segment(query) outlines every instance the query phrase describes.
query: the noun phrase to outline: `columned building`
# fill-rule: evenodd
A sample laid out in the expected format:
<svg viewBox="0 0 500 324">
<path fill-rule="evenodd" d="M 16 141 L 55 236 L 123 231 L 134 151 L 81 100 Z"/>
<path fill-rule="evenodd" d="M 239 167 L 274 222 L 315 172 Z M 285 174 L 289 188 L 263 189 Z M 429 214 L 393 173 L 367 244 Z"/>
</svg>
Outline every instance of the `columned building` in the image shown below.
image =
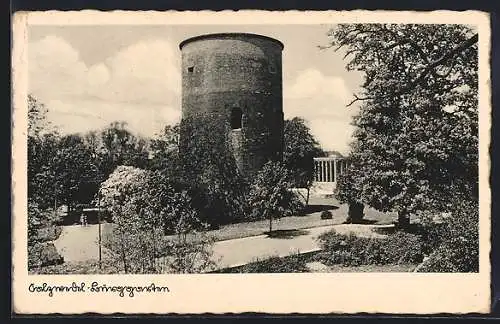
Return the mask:
<svg viewBox="0 0 500 324">
<path fill-rule="evenodd" d="M 333 188 L 335 188 L 337 181 L 339 175 L 344 173 L 347 167 L 347 162 L 344 157 L 340 154 L 336 152 L 331 152 L 325 157 L 318 157 L 314 158 L 315 171 L 315 175 L 314 180 L 318 185 L 323 184 Z"/>
</svg>

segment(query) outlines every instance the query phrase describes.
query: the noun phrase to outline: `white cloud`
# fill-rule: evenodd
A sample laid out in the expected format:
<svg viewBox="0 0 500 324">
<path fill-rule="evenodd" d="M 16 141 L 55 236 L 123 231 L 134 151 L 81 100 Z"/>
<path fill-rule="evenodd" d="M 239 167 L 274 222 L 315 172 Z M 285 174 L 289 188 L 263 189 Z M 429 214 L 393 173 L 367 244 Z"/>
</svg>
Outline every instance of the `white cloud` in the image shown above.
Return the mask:
<svg viewBox="0 0 500 324">
<path fill-rule="evenodd" d="M 79 58 L 78 52 L 69 44 L 61 38 L 54 36 L 48 36 L 35 43 L 30 44 L 28 51 L 29 83 L 30 91 L 38 95 L 41 100 L 56 98 L 62 96 L 80 95 L 85 92 L 86 82 L 81 81 L 86 79 L 86 75 L 88 70 L 86 66 Z"/>
<path fill-rule="evenodd" d="M 343 79 L 335 76 L 325 76 L 318 69 L 310 68 L 301 72 L 293 82 L 288 86 L 284 88 L 284 96 L 288 98 L 310 98 L 320 96 L 334 97 L 338 100 L 345 102 L 352 96 Z"/>
<path fill-rule="evenodd" d="M 294 79 L 284 84 L 284 112 L 285 118 L 301 117 L 307 121 L 312 133 L 320 143 L 323 149 L 330 150 L 337 150 L 346 154 L 349 150 L 348 143 L 350 142 L 353 129 L 350 124 L 352 117 L 358 110 L 354 107 L 349 108 L 345 106 L 352 95 L 342 78 L 334 76 L 327 76 L 322 74 L 318 69 L 310 68 L 303 71 Z"/>
<path fill-rule="evenodd" d="M 81 99 L 68 101 L 54 100 L 48 102 L 47 105 L 50 109 L 48 115 L 52 123 L 63 133 L 84 132 L 93 129 L 99 129 L 104 127 L 115 121 L 125 121 L 132 132 L 148 136 L 152 136 L 162 130 L 166 124 L 172 124 L 180 121 L 180 110 L 175 107 L 162 105 L 144 104 L 140 106 L 142 113 L 137 113 L 138 109 L 137 104 L 119 103 L 112 103 L 99 100 L 82 100 Z"/>
<path fill-rule="evenodd" d="M 88 67 L 81 59 L 78 52 L 64 39 L 54 36 L 48 36 L 29 45 L 29 91 L 49 108 L 49 118 L 63 133 L 81 132 L 102 127 L 113 121 L 119 120 L 127 122 L 130 129 L 145 135 L 152 135 L 163 128 L 165 124 L 178 122 L 180 115 L 180 73 L 177 67 L 175 47 L 167 41 L 159 40 L 142 41 L 125 48 L 105 60 Z"/>
<path fill-rule="evenodd" d="M 109 70 L 105 64 L 101 63 L 100 63 L 90 67 L 88 71 L 87 79 L 89 87 L 93 88 L 95 87 L 99 87 L 99 88 L 106 84 L 110 79 L 110 74 Z"/>
<path fill-rule="evenodd" d="M 110 67 L 112 78 L 108 89 L 101 91 L 100 96 L 106 98 L 113 96 L 118 98 L 122 101 L 148 101 L 157 103 L 168 101 L 168 97 L 174 95 L 179 96 L 181 89 L 180 72 L 178 67 L 179 63 L 173 44 L 163 40 L 151 40 L 136 43 L 124 49 L 106 60 L 106 64 Z"/>
</svg>

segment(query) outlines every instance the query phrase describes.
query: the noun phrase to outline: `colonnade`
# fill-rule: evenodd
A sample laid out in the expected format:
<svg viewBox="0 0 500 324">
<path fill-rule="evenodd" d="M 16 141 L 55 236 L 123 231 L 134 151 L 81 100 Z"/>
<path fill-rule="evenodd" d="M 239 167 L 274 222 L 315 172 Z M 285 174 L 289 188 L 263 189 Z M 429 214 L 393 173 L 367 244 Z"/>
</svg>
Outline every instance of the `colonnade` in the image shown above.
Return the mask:
<svg viewBox="0 0 500 324">
<path fill-rule="evenodd" d="M 346 161 L 342 159 L 335 158 L 329 157 L 320 157 L 314 158 L 315 172 L 315 182 L 337 182 L 337 174 L 342 174 L 345 170 L 347 166 Z"/>
</svg>

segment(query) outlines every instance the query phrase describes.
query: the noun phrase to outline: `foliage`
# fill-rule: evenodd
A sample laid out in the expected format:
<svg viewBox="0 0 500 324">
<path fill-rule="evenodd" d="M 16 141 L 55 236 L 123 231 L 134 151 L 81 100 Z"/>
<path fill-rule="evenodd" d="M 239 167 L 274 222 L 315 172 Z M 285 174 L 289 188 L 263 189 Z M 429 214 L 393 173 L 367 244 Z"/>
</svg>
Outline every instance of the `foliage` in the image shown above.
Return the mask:
<svg viewBox="0 0 500 324">
<path fill-rule="evenodd" d="M 178 273 L 200 273 L 209 271 L 215 268 L 215 262 L 212 258 L 213 253 L 212 248 L 214 242 L 213 238 L 201 232 L 192 231 L 191 236 L 196 234 L 196 239 L 190 240 L 186 234 L 178 234 L 172 239 L 168 241 L 168 249 L 171 254 L 166 258 L 170 261 L 166 267 L 169 272 Z"/>
<path fill-rule="evenodd" d="M 116 225 L 110 236 L 105 239 L 107 245 L 115 259 L 122 263 L 125 273 L 160 273 L 165 271 L 188 272 L 211 266 L 209 258 L 211 254 L 209 250 L 211 244 L 210 240 L 198 241 L 195 245 L 187 239 L 187 235 L 206 228 L 205 224 L 201 223 L 191 205 L 190 197 L 184 192 L 176 192 L 166 177 L 160 173 L 140 169 L 128 166 L 119 166 L 101 186 L 102 202 L 112 214 L 113 220 Z M 174 239 L 166 237 L 165 233 L 175 233 Z M 197 260 L 190 263 L 186 260 Z"/>
<path fill-rule="evenodd" d="M 27 102 L 28 106 L 28 138 L 40 138 L 44 134 L 53 132 L 50 124 L 46 117 L 48 110 L 46 106 L 38 101 L 32 94 L 28 94 Z"/>
<path fill-rule="evenodd" d="M 62 231 L 62 229 L 60 226 L 56 226 L 52 225 L 52 226 L 43 227 L 38 229 L 37 232 L 37 237 L 38 241 L 43 242 L 53 241 L 57 240 L 60 235 Z"/>
<path fill-rule="evenodd" d="M 99 133 L 102 144 L 101 150 L 99 154 L 99 159 L 101 160 L 102 170 L 105 176 L 110 174 L 118 165 L 127 165 L 140 168 L 144 168 L 147 164 L 148 159 L 147 142 L 146 140 L 136 135 L 134 135 L 126 128 L 127 124 L 124 122 L 113 122 Z"/>
<path fill-rule="evenodd" d="M 32 269 L 38 267 L 50 266 L 53 265 L 62 264 L 64 261 L 63 257 L 58 253 L 53 243 L 47 242 L 49 243 L 37 243 L 28 246 L 28 269 Z"/>
<path fill-rule="evenodd" d="M 307 193 L 306 204 L 308 203 L 309 189 L 312 184 L 314 177 L 314 162 L 313 158 L 324 155 L 317 141 L 311 133 L 304 119 L 297 117 L 284 121 L 284 140 L 283 163 L 291 173 L 292 185 L 295 187 L 308 189 Z"/>
<path fill-rule="evenodd" d="M 180 183 L 191 191 L 196 196 L 197 204 L 203 210 L 215 221 L 219 224 L 231 223 L 243 220 L 247 183 L 243 176 L 238 172 L 235 159 L 231 152 L 231 143 L 229 137 L 229 124 L 221 123 L 217 116 L 207 114 L 183 118 L 180 125 L 180 138 L 188 138 L 179 142 Z"/>
<path fill-rule="evenodd" d="M 333 213 L 332 215 L 331 211 L 325 210 L 326 211 L 322 211 L 320 215 L 321 219 L 332 219 L 333 217 Z"/>
<path fill-rule="evenodd" d="M 272 232 L 272 221 L 283 216 L 287 216 L 292 214 L 302 208 L 299 201 L 293 191 L 290 190 L 290 174 L 287 168 L 281 162 L 268 161 L 259 171 L 251 184 L 248 196 L 248 207 L 250 210 L 249 216 L 253 219 L 269 219 L 269 232 Z"/>
<path fill-rule="evenodd" d="M 45 254 L 44 250 L 51 249 L 39 243 L 48 239 L 39 236 L 39 231 L 43 231 L 43 228 L 51 226 L 59 220 L 56 213 L 48 211 L 48 207 L 54 207 L 57 197 L 55 176 L 51 169 L 59 140 L 58 135 L 46 119 L 47 109 L 43 104 L 39 102 L 32 95 L 28 95 L 28 126 L 27 155 L 28 163 L 27 167 L 28 185 L 27 213 L 28 245 L 28 249 L 29 267 L 35 266 L 52 261 L 47 261 L 43 258 L 58 260 L 56 257 L 52 258 L 51 253 Z"/>
<path fill-rule="evenodd" d="M 381 211 L 398 210 L 400 224 L 407 227 L 410 214 L 420 210 L 446 211 L 448 197 L 452 197 L 456 192 L 467 192 L 469 196 L 477 197 L 477 156 L 478 130 L 477 101 L 477 36 L 465 25 L 364 24 L 341 24 L 330 32 L 332 46 L 345 50 L 348 70 L 358 70 L 364 72 L 365 78 L 361 93 L 357 95 L 351 104 L 360 103 L 360 110 L 354 121 L 355 129 L 348 172 L 352 187 L 347 187 L 346 198 L 353 197 Z"/>
<path fill-rule="evenodd" d="M 118 274 L 121 270 L 118 264 L 112 260 L 108 260 L 104 259 L 101 264 L 101 268 L 99 268 L 99 262 L 93 260 L 81 262 L 65 262 L 61 264 L 46 266 L 38 268 L 34 268 L 30 269 L 30 274 L 55 274 L 59 275 L 66 274 Z"/>
<path fill-rule="evenodd" d="M 28 117 L 28 199 L 30 217 L 50 216 L 52 214 L 47 212 L 48 208 L 55 210 L 62 204 L 66 204 L 70 209 L 79 203 L 90 202 L 97 189 L 99 178 L 92 153 L 86 146 L 82 137 L 78 134 L 62 136 L 55 131 L 46 120 L 47 108 L 29 94 L 28 99 L 29 110 Z M 29 220 L 29 227 L 41 222 L 42 219 Z M 42 220 L 47 226 L 47 220 Z"/>
<path fill-rule="evenodd" d="M 77 203 L 89 203 L 97 191 L 98 183 L 98 171 L 92 160 L 91 152 L 85 146 L 83 140 L 79 135 L 68 135 L 61 138 L 51 165 L 50 170 L 54 176 L 54 189 L 60 202 L 66 204 L 70 209 L 75 207 Z"/>
<path fill-rule="evenodd" d="M 285 257 L 274 256 L 264 259 L 260 260 L 258 259 L 251 263 L 235 268 L 225 269 L 220 272 L 229 273 L 297 273 L 310 272 L 306 265 L 308 258 L 309 257 L 298 254 L 292 254 Z"/>
<path fill-rule="evenodd" d="M 162 133 L 155 138 L 151 140 L 150 149 L 152 157 L 149 163 L 149 168 L 153 170 L 162 170 L 167 173 L 173 173 L 173 172 L 178 164 L 179 137 L 180 127 L 179 123 L 174 125 L 166 125 L 164 128 Z"/>
<path fill-rule="evenodd" d="M 28 95 L 28 132 L 27 155 L 28 165 L 27 169 L 28 181 L 28 203 L 32 205 L 32 211 L 35 209 L 44 210 L 53 204 L 55 197 L 54 182 L 54 175 L 50 168 L 54 157 L 57 151 L 58 139 L 58 134 L 50 128 L 46 118 L 47 108 L 41 103 L 36 100 L 32 95 Z"/>
<path fill-rule="evenodd" d="M 32 200 L 33 199 L 28 198 L 28 205 L 27 203 L 28 213 L 27 217 L 28 221 L 28 246 L 32 245 L 37 242 L 37 238 L 38 228 L 40 228 L 42 223 L 41 214 L 40 210 L 37 203 Z"/>
<path fill-rule="evenodd" d="M 433 232 L 433 237 L 439 237 L 439 240 L 429 257 L 419 268 L 419 272 L 479 272 L 479 211 L 477 202 L 471 201 L 463 200 L 456 203 L 451 213 L 451 217 L 440 227 L 438 231 Z"/>
<path fill-rule="evenodd" d="M 359 237 L 353 234 L 345 235 L 330 231 L 319 236 L 319 240 L 322 251 L 315 257 L 320 261 L 328 265 L 340 264 L 348 266 L 396 264 L 417 263 L 421 262 L 423 258 L 422 245 L 422 241 L 420 237 L 416 235 L 403 232 L 399 232 L 389 235 L 385 238 L 373 238 Z"/>
</svg>

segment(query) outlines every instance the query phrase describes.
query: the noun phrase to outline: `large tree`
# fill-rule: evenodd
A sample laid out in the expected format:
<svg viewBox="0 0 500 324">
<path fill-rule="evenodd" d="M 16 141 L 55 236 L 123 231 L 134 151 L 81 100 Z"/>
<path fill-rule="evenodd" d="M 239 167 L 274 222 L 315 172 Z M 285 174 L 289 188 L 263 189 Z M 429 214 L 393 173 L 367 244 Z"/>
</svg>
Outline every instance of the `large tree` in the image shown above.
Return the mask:
<svg viewBox="0 0 500 324">
<path fill-rule="evenodd" d="M 283 162 L 285 166 L 291 173 L 292 185 L 298 188 L 307 188 L 306 205 L 308 204 L 310 187 L 314 178 L 314 162 L 313 158 L 324 155 L 324 153 L 317 142 L 303 118 L 295 117 L 284 121 L 284 141 Z"/>
<path fill-rule="evenodd" d="M 353 122 L 355 129 L 348 172 L 357 174 L 349 179 L 363 202 L 382 211 L 395 210 L 399 215 L 399 224 L 404 227 L 409 224 L 411 214 L 418 210 L 448 210 L 449 200 L 458 192 L 466 192 L 468 196 L 477 199 L 478 118 L 477 101 L 477 34 L 469 27 L 461 25 L 363 24 L 340 24 L 330 31 L 331 46 L 344 51 L 348 70 L 358 70 L 364 72 L 364 81 L 361 93 L 356 94 L 349 106 L 359 102 L 359 112 Z"/>
<path fill-rule="evenodd" d="M 149 164 L 149 168 L 153 170 L 161 170 L 168 174 L 173 173 L 178 165 L 179 135 L 179 123 L 174 125 L 166 125 L 161 133 L 151 140 L 150 146 L 150 150 L 152 157 Z"/>
<path fill-rule="evenodd" d="M 71 209 L 80 203 L 90 203 L 97 191 L 100 180 L 99 172 L 93 160 L 92 153 L 85 145 L 82 136 L 75 134 L 64 136 L 60 139 L 57 150 L 51 162 L 50 167 L 54 177 L 53 189 L 59 201 L 65 204 Z"/>
<path fill-rule="evenodd" d="M 181 175 L 178 179 L 190 188 L 192 196 L 197 203 L 211 219 L 206 221 L 216 224 L 239 221 L 244 219 L 244 201 L 247 188 L 245 179 L 238 171 L 235 158 L 232 153 L 229 132 L 229 124 L 221 123 L 216 116 L 208 114 L 183 118 L 180 125 L 179 160 Z"/>
<path fill-rule="evenodd" d="M 99 133 L 98 139 L 100 143 L 100 149 L 98 155 L 98 159 L 100 162 L 100 169 L 106 178 L 117 166 L 122 165 L 134 166 L 140 168 L 144 168 L 148 163 L 148 141 L 140 136 L 133 134 L 127 127 L 126 122 L 113 122 L 101 131 Z M 93 143 L 92 137 L 87 136 L 89 145 Z"/>
</svg>

